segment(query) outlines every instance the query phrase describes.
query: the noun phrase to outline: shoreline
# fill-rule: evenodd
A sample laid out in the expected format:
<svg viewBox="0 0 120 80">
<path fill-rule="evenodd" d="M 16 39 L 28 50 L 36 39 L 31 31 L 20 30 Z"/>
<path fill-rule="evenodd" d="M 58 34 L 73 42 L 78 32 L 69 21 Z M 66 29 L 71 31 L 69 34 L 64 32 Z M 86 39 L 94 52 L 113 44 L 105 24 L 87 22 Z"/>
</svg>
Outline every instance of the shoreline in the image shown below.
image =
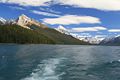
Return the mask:
<svg viewBox="0 0 120 80">
<path fill-rule="evenodd" d="M 0 43 L 0 45 L 7 45 L 5 44 L 10 45 L 61 45 L 68 46 L 66 45 L 75 46 L 73 45 L 78 46 L 120 46 L 120 45 L 101 45 L 97 44 L 99 45 L 93 45 L 95 44 L 91 45 L 93 44 L 89 45 L 84 44 L 86 45 L 82 44 L 39 44 L 35 43 L 37 44 L 33 43 L 27 43 L 23 44 L 19 43 Z"/>
</svg>

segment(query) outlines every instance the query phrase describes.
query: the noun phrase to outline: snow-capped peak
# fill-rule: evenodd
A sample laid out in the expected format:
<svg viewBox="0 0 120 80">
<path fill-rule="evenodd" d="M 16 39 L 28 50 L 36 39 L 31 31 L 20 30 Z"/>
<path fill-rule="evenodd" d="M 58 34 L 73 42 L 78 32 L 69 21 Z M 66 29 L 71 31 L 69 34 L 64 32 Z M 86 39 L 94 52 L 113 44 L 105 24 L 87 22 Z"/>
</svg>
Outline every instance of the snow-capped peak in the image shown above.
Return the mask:
<svg viewBox="0 0 120 80">
<path fill-rule="evenodd" d="M 118 37 L 120 37 L 120 35 L 116 35 L 118 36 L 115 36 L 115 38 Z"/>
<path fill-rule="evenodd" d="M 24 28 L 31 29 L 33 29 L 29 27 L 33 25 L 34 25 L 38 27 L 44 28 L 48 28 L 45 26 L 44 26 L 39 22 L 31 18 L 26 16 L 27 15 L 21 14 L 23 15 L 19 16 L 17 20 L 16 19 L 17 24 Z"/>
<path fill-rule="evenodd" d="M 60 26 L 57 27 L 59 28 L 55 28 L 56 30 L 60 32 L 65 34 L 70 35 L 69 30 L 65 28 L 65 27 L 60 25 Z"/>
<path fill-rule="evenodd" d="M 5 24 L 7 20 L 1 17 L 0 18 L 0 23 L 1 21 L 4 25 Z"/>
<path fill-rule="evenodd" d="M 22 16 L 18 16 L 24 18 L 26 20 L 31 20 L 31 18 L 30 18 L 24 14 L 20 15 Z"/>
<path fill-rule="evenodd" d="M 59 27 L 58 25 L 58 29 L 65 30 L 66 31 L 68 30 L 64 27 L 60 25 Z"/>
</svg>

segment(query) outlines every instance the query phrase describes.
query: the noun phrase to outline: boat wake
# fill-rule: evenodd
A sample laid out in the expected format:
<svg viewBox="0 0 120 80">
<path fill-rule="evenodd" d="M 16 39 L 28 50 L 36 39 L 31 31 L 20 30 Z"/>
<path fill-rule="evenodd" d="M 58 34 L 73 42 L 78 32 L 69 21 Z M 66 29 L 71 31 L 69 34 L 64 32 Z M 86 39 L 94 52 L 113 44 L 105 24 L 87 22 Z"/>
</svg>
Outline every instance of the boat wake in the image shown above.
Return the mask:
<svg viewBox="0 0 120 80">
<path fill-rule="evenodd" d="M 62 59 L 58 59 L 54 58 L 54 59 L 43 60 L 37 67 L 37 68 L 33 70 L 33 71 L 30 75 L 30 76 L 23 79 L 21 80 L 60 80 L 60 76 L 64 73 L 57 74 L 59 73 L 56 73 L 56 70 L 58 66 L 59 66 L 61 61 L 62 61 Z"/>
</svg>

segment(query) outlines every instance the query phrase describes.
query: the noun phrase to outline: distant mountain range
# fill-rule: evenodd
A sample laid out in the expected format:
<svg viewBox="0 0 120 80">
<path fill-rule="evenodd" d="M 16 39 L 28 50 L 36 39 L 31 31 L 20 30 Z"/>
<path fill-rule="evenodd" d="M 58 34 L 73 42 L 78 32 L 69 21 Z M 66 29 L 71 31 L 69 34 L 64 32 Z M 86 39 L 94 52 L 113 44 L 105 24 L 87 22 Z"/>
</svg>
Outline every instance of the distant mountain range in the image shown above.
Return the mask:
<svg viewBox="0 0 120 80">
<path fill-rule="evenodd" d="M 120 45 L 120 36 L 110 37 L 105 38 L 101 37 L 85 37 L 84 35 L 84 37 L 76 34 L 70 33 L 69 30 L 68 30 L 63 26 L 57 26 L 59 27 L 55 29 L 63 34 L 70 35 L 74 37 L 75 38 L 88 43 L 98 45 Z"/>
<path fill-rule="evenodd" d="M 119 45 L 120 47 L 120 36 L 118 36 L 116 37 L 106 38 L 100 42 L 100 45 Z"/>
<path fill-rule="evenodd" d="M 90 43 L 86 42 L 85 42 L 78 39 L 70 35 L 62 33 L 52 28 L 50 28 L 35 20 L 26 16 L 27 15 L 22 14 L 22 15 L 17 18 L 19 19 L 13 20 L 7 20 L 3 18 L 0 18 L 0 34 L 3 34 L 1 35 L 0 36 L 0 43 L 14 43 L 27 44 L 31 43 L 38 44 L 74 44 L 76 45 L 80 44 L 85 45 Z"/>
<path fill-rule="evenodd" d="M 77 34 L 70 33 L 69 30 L 68 30 L 63 26 L 60 25 L 60 27 L 59 25 L 57 29 L 56 27 L 56 30 L 64 34 L 73 36 L 73 37 L 83 41 L 86 42 L 90 43 L 91 44 L 98 44 L 105 38 L 101 37 L 103 38 L 99 37 L 89 37 L 81 36 Z"/>
</svg>

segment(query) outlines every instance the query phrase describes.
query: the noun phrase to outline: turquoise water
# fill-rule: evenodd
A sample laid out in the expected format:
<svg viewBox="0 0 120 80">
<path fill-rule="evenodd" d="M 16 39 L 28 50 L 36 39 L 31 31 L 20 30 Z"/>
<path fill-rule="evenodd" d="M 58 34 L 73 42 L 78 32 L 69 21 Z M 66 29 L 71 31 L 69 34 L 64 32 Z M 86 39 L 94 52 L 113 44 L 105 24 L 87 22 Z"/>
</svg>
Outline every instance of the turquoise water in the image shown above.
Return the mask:
<svg viewBox="0 0 120 80">
<path fill-rule="evenodd" d="M 120 80 L 120 47 L 118 46 L 90 46 L 70 45 L 24 45 L 0 44 L 0 80 Z"/>
</svg>

